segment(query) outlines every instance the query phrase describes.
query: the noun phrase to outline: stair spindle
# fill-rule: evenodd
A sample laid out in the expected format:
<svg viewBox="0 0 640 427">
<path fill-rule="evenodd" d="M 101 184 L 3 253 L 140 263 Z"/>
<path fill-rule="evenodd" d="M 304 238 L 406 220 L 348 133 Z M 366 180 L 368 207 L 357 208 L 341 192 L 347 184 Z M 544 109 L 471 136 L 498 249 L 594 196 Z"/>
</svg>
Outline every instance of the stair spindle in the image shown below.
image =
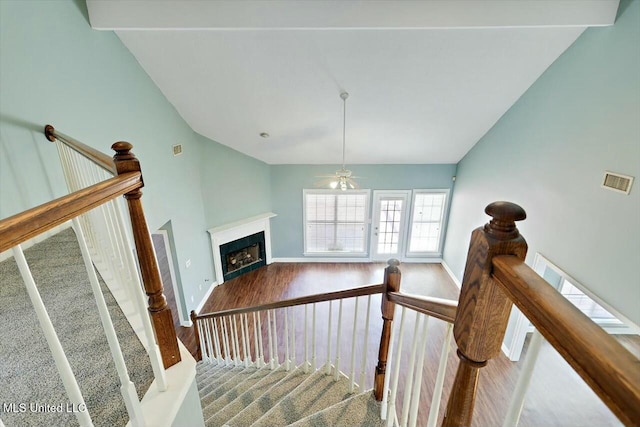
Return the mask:
<svg viewBox="0 0 640 427">
<path fill-rule="evenodd" d="M 418 341 L 417 339 L 419 328 L 422 318 L 421 314 L 416 311 L 414 330 L 412 336 L 412 343 L 408 369 L 405 378 L 405 385 L 402 409 L 402 413 L 400 419 L 400 427 L 407 427 L 410 406 L 412 385 L 414 380 L 414 372 Z"/>
<path fill-rule="evenodd" d="M 410 407 L 409 422 L 409 427 L 416 427 L 417 419 L 423 374 L 423 370 L 428 328 L 429 316 L 423 315 L 422 314 L 423 320 L 422 332 L 416 343 L 419 345 L 419 352 L 416 359 L 415 378 L 413 385 Z"/>
<path fill-rule="evenodd" d="M 338 381 L 339 377 L 340 369 L 339 370 L 340 362 L 341 335 L 342 325 L 343 303 L 344 299 L 340 299 L 339 305 L 338 324 L 336 343 L 336 356 L 335 360 L 334 381 Z"/>
<path fill-rule="evenodd" d="M 368 344 L 370 316 L 371 300 L 371 295 L 367 295 L 367 304 L 364 333 L 363 336 L 363 350 L 362 355 L 360 376 L 359 383 L 359 389 L 362 393 L 366 388 L 366 365 L 368 349 Z"/>
<path fill-rule="evenodd" d="M 331 375 L 331 332 L 332 332 L 331 328 L 332 320 L 332 302 L 330 299 L 329 304 L 328 329 L 327 338 L 327 356 L 325 369 L 327 375 Z"/>
<path fill-rule="evenodd" d="M 289 325 L 288 316 L 288 311 L 286 307 L 284 309 L 284 324 L 285 352 L 285 370 L 288 371 L 290 370 L 290 364 L 289 343 L 289 328 L 288 323 Z"/>
<path fill-rule="evenodd" d="M 350 385 L 349 392 L 353 394 L 355 387 L 355 373 L 356 347 L 357 327 L 358 311 L 359 299 L 357 296 L 355 299 L 354 314 L 353 322 L 352 339 L 351 355 L 350 368 Z M 369 332 L 366 330 L 365 334 Z M 364 348 L 363 351 L 367 351 Z"/>
<path fill-rule="evenodd" d="M 437 422 L 442 395 L 447 363 L 453 331 L 453 324 L 447 322 L 447 327 L 441 352 L 438 370 L 436 377 L 434 389 L 428 418 L 427 427 L 435 427 Z"/>
</svg>

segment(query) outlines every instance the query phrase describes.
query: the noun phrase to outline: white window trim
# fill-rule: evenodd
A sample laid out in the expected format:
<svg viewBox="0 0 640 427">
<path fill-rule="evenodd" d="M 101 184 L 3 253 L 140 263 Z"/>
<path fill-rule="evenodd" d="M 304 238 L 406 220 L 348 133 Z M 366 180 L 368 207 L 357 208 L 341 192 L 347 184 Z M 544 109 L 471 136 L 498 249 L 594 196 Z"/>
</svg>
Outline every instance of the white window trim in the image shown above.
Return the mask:
<svg viewBox="0 0 640 427">
<path fill-rule="evenodd" d="M 306 257 L 323 257 L 344 258 L 368 258 L 370 226 L 371 221 L 370 216 L 371 190 L 367 189 L 351 190 L 346 191 L 325 189 L 303 189 L 303 199 L 302 203 L 303 217 L 303 255 Z M 306 198 L 307 194 L 330 194 L 339 195 L 344 194 L 365 194 L 366 196 L 364 211 L 365 212 L 364 225 L 365 225 L 363 251 L 361 252 L 332 251 L 322 252 L 307 252 L 307 230 L 306 207 Z"/>
<path fill-rule="evenodd" d="M 442 188 L 444 189 L 416 189 L 412 190 L 412 195 L 410 207 L 410 213 L 407 231 L 407 236 L 405 258 L 422 258 L 441 257 L 444 241 L 445 231 L 447 228 L 447 222 L 450 203 L 450 189 Z M 412 228 L 414 217 L 414 213 L 415 199 L 418 194 L 445 194 L 445 202 L 442 214 L 441 226 L 441 230 L 438 245 L 438 250 L 430 252 L 410 252 L 410 244 L 412 236 Z"/>
</svg>

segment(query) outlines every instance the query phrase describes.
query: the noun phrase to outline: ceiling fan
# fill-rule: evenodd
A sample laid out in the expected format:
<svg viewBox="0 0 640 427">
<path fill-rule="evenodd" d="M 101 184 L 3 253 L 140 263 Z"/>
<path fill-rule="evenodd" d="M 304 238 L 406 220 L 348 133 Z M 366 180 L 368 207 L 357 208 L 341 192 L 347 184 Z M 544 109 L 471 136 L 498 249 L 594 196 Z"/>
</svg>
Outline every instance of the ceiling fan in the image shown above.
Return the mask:
<svg viewBox="0 0 640 427">
<path fill-rule="evenodd" d="M 315 183 L 316 188 L 323 188 L 338 189 L 344 191 L 351 189 L 356 189 L 360 186 L 353 180 L 358 177 L 352 175 L 352 171 L 347 169 L 346 170 L 345 157 L 346 115 L 346 101 L 349 95 L 345 90 L 340 95 L 340 97 L 343 101 L 343 127 L 342 150 L 342 166 L 340 170 L 335 171 L 334 175 L 317 176 L 320 178 L 326 178 Z"/>
</svg>

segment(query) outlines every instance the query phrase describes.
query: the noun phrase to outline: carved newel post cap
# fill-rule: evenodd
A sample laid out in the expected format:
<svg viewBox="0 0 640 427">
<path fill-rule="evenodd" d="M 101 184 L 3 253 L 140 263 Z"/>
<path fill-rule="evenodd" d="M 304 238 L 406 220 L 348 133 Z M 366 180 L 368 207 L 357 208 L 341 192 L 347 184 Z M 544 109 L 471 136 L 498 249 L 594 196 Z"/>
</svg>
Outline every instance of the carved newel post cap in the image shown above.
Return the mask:
<svg viewBox="0 0 640 427">
<path fill-rule="evenodd" d="M 133 147 L 133 145 L 128 142 L 124 141 L 119 141 L 112 144 L 111 148 L 119 154 L 125 154 L 129 152 Z"/>
<path fill-rule="evenodd" d="M 400 265 L 400 261 L 394 258 L 392 258 L 387 261 L 388 266 L 393 267 L 397 267 Z"/>
<path fill-rule="evenodd" d="M 517 237 L 519 233 L 516 227 L 515 221 L 520 221 L 526 219 L 526 213 L 523 208 L 516 204 L 504 201 L 490 203 L 485 209 L 485 213 L 492 217 L 492 219 L 484 228 L 486 232 L 500 239 L 511 239 Z"/>
<path fill-rule="evenodd" d="M 44 129 L 44 133 L 48 141 L 54 142 L 56 141 L 56 137 L 54 135 L 55 129 L 52 125 L 48 124 L 47 124 Z"/>
</svg>

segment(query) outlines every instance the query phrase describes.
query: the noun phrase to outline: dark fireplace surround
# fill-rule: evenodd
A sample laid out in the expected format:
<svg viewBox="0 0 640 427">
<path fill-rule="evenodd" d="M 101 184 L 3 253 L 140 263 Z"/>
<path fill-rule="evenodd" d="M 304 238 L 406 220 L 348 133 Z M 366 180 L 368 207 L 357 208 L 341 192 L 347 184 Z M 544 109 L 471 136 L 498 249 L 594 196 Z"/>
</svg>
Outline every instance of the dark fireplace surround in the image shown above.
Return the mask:
<svg viewBox="0 0 640 427">
<path fill-rule="evenodd" d="M 220 245 L 220 252 L 223 275 L 225 281 L 232 279 L 262 266 L 266 265 L 265 238 L 265 233 L 263 231 Z"/>
</svg>

